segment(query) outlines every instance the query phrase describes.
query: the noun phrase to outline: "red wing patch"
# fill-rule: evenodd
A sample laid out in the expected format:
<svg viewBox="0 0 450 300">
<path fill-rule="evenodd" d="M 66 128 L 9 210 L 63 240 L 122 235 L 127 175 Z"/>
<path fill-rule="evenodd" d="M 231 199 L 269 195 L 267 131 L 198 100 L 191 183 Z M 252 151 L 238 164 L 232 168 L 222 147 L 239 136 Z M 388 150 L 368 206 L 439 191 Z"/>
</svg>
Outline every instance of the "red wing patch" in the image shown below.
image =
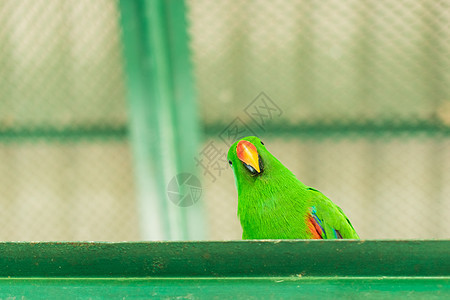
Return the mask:
<svg viewBox="0 0 450 300">
<path fill-rule="evenodd" d="M 322 229 L 320 225 L 317 221 L 313 216 L 309 215 L 308 219 L 307 220 L 307 224 L 310 231 L 313 239 L 323 239 L 323 233 Z"/>
</svg>

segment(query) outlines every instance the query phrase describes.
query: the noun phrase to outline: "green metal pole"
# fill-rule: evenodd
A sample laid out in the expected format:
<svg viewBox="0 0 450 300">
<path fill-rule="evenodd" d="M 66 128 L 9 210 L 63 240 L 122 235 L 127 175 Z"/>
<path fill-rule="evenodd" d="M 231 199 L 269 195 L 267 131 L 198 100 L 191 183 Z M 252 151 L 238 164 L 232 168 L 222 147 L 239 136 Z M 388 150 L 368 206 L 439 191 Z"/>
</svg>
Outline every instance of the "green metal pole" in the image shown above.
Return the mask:
<svg viewBox="0 0 450 300">
<path fill-rule="evenodd" d="M 201 201 L 188 208 L 180 207 L 169 201 L 167 194 L 167 185 L 178 173 L 185 172 L 195 174 L 194 158 L 198 150 L 199 128 L 188 45 L 187 27 L 184 1 L 144 0 L 129 1 L 121 0 L 119 4 L 123 31 L 124 53 L 126 67 L 129 109 L 130 137 L 135 159 L 142 237 L 149 240 L 180 240 L 204 238 L 204 217 Z"/>
</svg>

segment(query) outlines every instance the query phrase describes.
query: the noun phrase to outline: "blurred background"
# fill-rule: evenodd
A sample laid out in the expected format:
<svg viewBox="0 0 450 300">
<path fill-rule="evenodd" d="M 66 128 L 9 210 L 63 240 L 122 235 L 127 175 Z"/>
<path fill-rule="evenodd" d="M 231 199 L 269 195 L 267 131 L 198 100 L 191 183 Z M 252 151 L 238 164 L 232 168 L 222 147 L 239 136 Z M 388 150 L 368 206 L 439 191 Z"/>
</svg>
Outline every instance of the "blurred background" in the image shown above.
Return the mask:
<svg viewBox="0 0 450 300">
<path fill-rule="evenodd" d="M 240 239 L 241 231 L 237 215 L 237 195 L 233 175 L 224 158 L 229 146 L 239 136 L 258 135 L 263 139 L 267 148 L 303 182 L 322 191 L 345 211 L 362 239 L 398 238 L 407 239 L 450 238 L 450 1 L 337 1 L 225 1 L 189 0 L 185 1 L 45 0 L 0 0 L 0 240 L 127 240 Z"/>
</svg>

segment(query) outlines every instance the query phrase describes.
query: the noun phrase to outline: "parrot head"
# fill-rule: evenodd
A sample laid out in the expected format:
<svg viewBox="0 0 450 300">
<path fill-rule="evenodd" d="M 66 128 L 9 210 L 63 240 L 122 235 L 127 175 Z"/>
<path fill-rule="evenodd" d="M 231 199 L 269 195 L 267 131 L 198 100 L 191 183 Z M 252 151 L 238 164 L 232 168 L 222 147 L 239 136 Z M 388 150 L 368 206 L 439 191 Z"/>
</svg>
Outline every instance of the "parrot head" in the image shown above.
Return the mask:
<svg viewBox="0 0 450 300">
<path fill-rule="evenodd" d="M 263 142 L 257 137 L 253 136 L 249 136 L 236 141 L 229 149 L 227 158 L 229 164 L 233 170 L 238 187 L 245 182 L 252 185 L 258 181 L 267 181 L 273 174 L 275 169 L 278 169 L 279 162 L 266 148 Z"/>
<path fill-rule="evenodd" d="M 254 194 L 254 192 L 265 190 L 267 185 L 276 184 L 278 183 L 280 178 L 285 178 L 290 173 L 295 179 L 295 176 L 281 164 L 278 159 L 273 156 L 266 148 L 263 142 L 257 137 L 253 136 L 249 136 L 236 141 L 230 148 L 227 157 L 229 164 L 233 170 L 236 184 L 238 190 L 238 194 L 249 192 Z"/>
<path fill-rule="evenodd" d="M 246 137 L 236 142 L 230 149 L 228 155 L 228 161 L 233 170 L 240 172 L 249 176 L 256 176 L 261 175 L 264 171 L 264 163 L 260 153 L 262 151 L 257 149 L 264 145 L 260 139 L 256 137 Z"/>
</svg>

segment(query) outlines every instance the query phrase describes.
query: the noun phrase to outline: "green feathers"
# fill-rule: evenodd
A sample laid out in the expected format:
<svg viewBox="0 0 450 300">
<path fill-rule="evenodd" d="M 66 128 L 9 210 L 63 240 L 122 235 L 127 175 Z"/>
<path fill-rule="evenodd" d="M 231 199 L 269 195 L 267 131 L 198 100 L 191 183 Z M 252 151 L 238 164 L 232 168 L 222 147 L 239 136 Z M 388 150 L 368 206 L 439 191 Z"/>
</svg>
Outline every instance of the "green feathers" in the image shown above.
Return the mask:
<svg viewBox="0 0 450 300">
<path fill-rule="evenodd" d="M 324 239 L 341 238 L 354 239 L 359 238 L 343 211 L 320 192 L 303 184 L 295 176 L 269 152 L 258 137 L 246 137 L 233 144 L 228 153 L 228 160 L 234 172 L 238 195 L 238 213 L 243 231 L 242 239 Z"/>
</svg>

